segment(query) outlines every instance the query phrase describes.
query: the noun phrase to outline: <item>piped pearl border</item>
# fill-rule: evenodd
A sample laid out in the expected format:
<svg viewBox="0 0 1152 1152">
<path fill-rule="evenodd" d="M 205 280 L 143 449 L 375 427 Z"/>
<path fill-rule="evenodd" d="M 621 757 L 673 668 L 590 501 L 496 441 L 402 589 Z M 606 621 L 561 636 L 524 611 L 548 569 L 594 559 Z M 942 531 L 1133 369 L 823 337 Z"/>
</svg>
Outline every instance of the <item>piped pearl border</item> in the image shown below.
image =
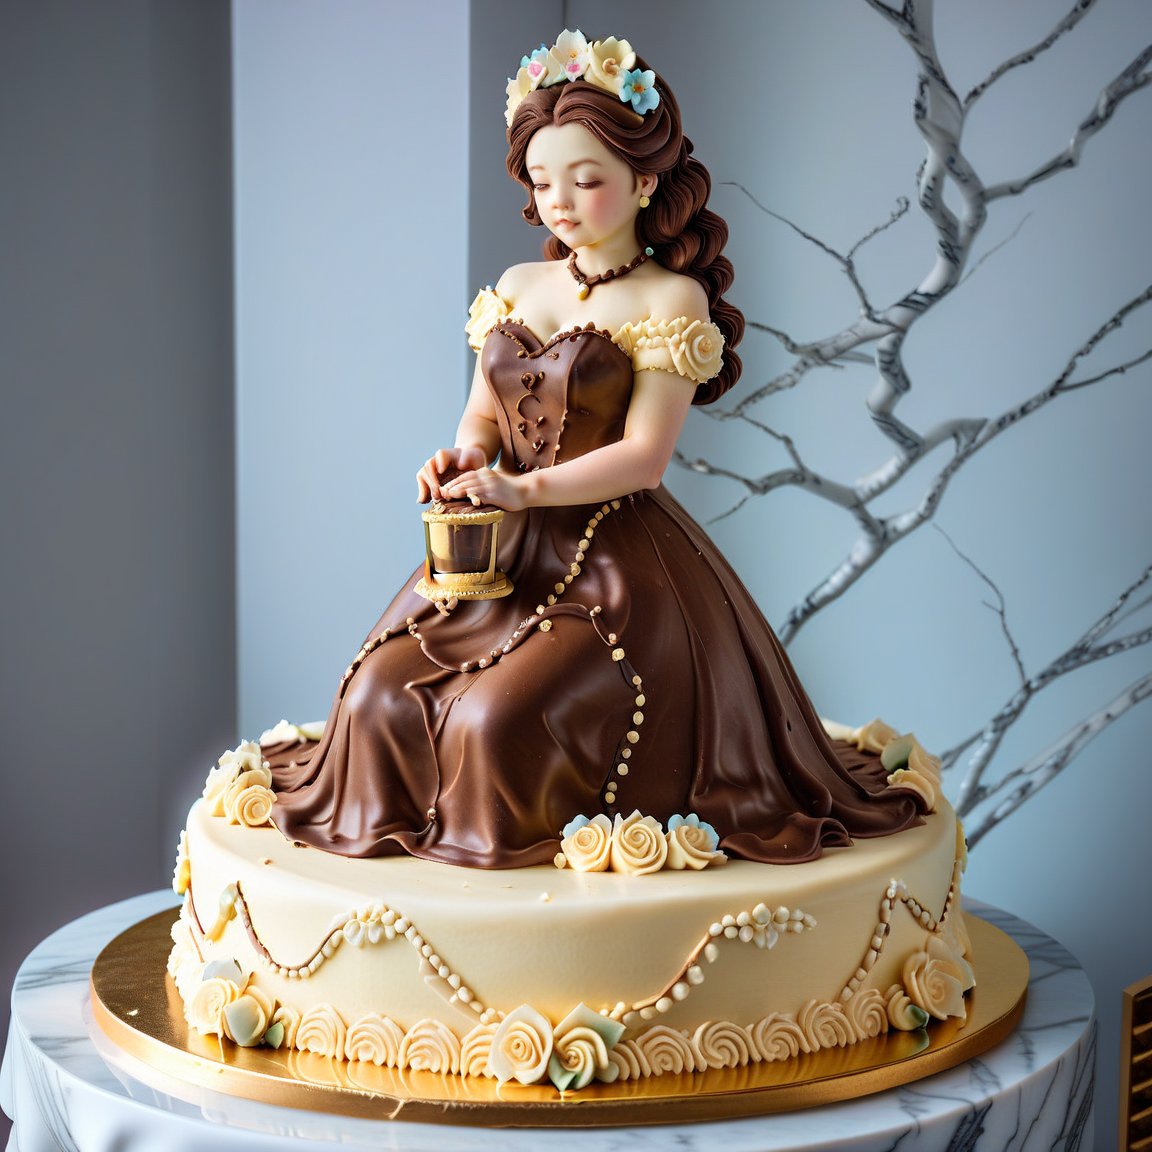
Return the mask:
<svg viewBox="0 0 1152 1152">
<path fill-rule="evenodd" d="M 184 908 L 200 937 L 211 942 L 218 939 L 230 918 L 239 917 L 250 943 L 266 967 L 289 979 L 307 979 L 346 942 L 358 947 L 404 938 L 418 954 L 423 977 L 448 1003 L 468 1008 L 483 1024 L 504 1018 L 503 1011 L 485 1006 L 406 916 L 380 903 L 336 917 L 326 938 L 301 963 L 287 964 L 273 957 L 256 932 L 239 882 L 227 885 L 220 896 L 218 922 L 207 932 L 200 925 L 189 889 Z M 711 925 L 672 979 L 653 995 L 629 1004 L 620 1002 L 602 1013 L 630 1028 L 663 1015 L 705 981 L 706 970 L 701 961 L 710 965 L 718 959 L 720 941 L 732 941 L 772 949 L 781 934 L 798 934 L 817 928 L 815 919 L 801 910 L 782 906 L 772 910 L 761 904 L 750 910 L 725 915 Z M 881 900 L 878 924 L 862 961 L 837 998 L 846 1003 L 857 993 L 884 949 L 889 936 L 891 915 L 896 906 L 902 903 L 925 931 L 936 932 L 946 921 L 959 887 L 961 862 L 956 859 L 944 909 L 938 920 L 909 893 L 903 881 L 891 880 Z"/>
<path fill-rule="evenodd" d="M 936 932 L 947 920 L 959 889 L 962 864 L 957 858 L 954 862 L 950 885 L 940 917 L 936 918 L 917 900 L 909 894 L 904 881 L 893 879 L 889 884 L 880 902 L 878 921 L 873 933 L 869 947 L 854 974 L 843 987 L 839 998 L 843 1001 L 849 1000 L 867 978 L 883 951 L 890 932 L 890 924 L 892 913 L 897 906 L 903 904 L 920 926 L 930 933 Z"/>
</svg>

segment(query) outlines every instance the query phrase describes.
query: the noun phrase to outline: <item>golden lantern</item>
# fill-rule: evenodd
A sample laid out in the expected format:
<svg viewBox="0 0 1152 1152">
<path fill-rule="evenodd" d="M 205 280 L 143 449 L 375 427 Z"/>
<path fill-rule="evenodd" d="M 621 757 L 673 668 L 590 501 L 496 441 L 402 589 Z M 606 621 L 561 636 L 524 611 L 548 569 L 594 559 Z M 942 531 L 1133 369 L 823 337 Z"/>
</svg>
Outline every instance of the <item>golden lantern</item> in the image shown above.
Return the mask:
<svg viewBox="0 0 1152 1152">
<path fill-rule="evenodd" d="M 496 566 L 499 526 L 504 516 L 503 510 L 489 506 L 474 507 L 465 501 L 448 504 L 437 503 L 422 513 L 425 531 L 426 558 L 424 572 L 415 589 L 418 594 L 432 601 L 459 599 L 496 599 L 507 595 L 514 589 L 511 581 Z"/>
</svg>

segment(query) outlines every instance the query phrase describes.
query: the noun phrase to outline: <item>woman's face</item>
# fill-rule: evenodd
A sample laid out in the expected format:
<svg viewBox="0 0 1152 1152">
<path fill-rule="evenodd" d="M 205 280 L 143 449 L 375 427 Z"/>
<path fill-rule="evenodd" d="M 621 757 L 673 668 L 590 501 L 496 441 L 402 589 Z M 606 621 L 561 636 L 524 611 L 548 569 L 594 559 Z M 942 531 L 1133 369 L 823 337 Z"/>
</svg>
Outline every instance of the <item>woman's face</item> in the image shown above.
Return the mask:
<svg viewBox="0 0 1152 1152">
<path fill-rule="evenodd" d="M 655 178 L 638 175 L 582 125 L 572 124 L 544 126 L 533 135 L 526 150 L 526 163 L 539 216 L 552 233 L 571 249 L 622 246 L 635 249 L 635 224 L 641 194 L 650 191 L 646 184 L 655 185 Z"/>
</svg>

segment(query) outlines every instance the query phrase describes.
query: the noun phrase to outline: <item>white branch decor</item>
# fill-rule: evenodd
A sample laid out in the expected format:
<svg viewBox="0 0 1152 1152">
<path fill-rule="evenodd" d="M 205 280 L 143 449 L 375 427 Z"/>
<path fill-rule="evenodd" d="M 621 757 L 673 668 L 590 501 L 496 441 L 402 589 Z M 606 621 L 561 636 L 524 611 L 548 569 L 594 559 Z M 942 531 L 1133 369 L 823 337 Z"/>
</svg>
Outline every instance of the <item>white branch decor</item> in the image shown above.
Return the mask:
<svg viewBox="0 0 1152 1152">
<path fill-rule="evenodd" d="M 935 250 L 918 283 L 888 306 L 877 305 L 858 271 L 856 253 L 906 216 L 911 201 L 901 197 L 889 217 L 843 253 L 765 205 L 742 185 L 735 185 L 762 213 L 784 225 L 838 266 L 855 293 L 859 311 L 851 322 L 822 337 L 805 342 L 770 324 L 749 320 L 749 326 L 771 335 L 792 358 L 786 369 L 713 418 L 742 421 L 778 443 L 790 464 L 761 475 L 748 475 L 703 459 L 676 458 L 688 470 L 733 481 L 744 491 L 725 517 L 754 499 L 787 487 L 798 488 L 844 510 L 854 521 L 857 535 L 844 557 L 787 613 L 779 632 L 786 645 L 818 613 L 848 591 L 900 542 L 934 519 L 955 476 L 990 443 L 1062 396 L 1124 376 L 1152 360 L 1152 346 L 1091 372 L 1084 367 L 1089 355 L 1105 352 L 1108 340 L 1130 320 L 1143 334 L 1151 330 L 1152 284 L 1116 307 L 1074 348 L 1063 370 L 1024 399 L 993 415 L 959 414 L 922 428 L 900 417 L 897 410 L 914 385 L 903 355 L 905 340 L 915 323 L 939 306 L 1012 236 L 999 243 L 969 267 L 973 249 L 995 202 L 1022 196 L 1037 184 L 1078 166 L 1088 141 L 1108 126 L 1121 103 L 1149 84 L 1152 44 L 1139 51 L 1126 68 L 1104 85 L 1063 150 L 1024 175 L 987 185 L 968 156 L 964 140 L 968 113 L 1005 74 L 1030 64 L 1079 25 L 1098 0 L 1078 0 L 1044 38 L 1000 64 L 961 98 L 947 76 L 935 44 L 932 0 L 863 0 L 899 32 L 918 62 L 913 118 L 926 150 L 915 179 L 915 202 L 931 226 Z M 1152 577 L 1149 568 L 1079 641 L 1041 671 L 1030 676 L 1008 627 L 1006 608 L 996 586 L 973 565 L 999 598 L 997 610 L 1021 682 L 1016 694 L 991 720 L 944 757 L 945 767 L 954 767 L 969 753 L 957 806 L 963 816 L 981 812 L 968 830 L 973 843 L 1058 773 L 1095 734 L 1152 693 L 1152 675 L 1139 679 L 1104 708 L 1075 725 L 1048 750 L 991 784 L 985 775 L 1005 735 L 1034 696 L 1055 679 L 1089 663 L 1150 642 L 1152 628 L 1105 641 L 1131 599 Z M 764 400 L 802 384 L 817 371 L 870 363 L 876 380 L 866 401 L 869 416 L 890 446 L 890 454 L 856 480 L 837 478 L 813 468 L 795 441 L 753 414 Z M 945 445 L 947 453 L 930 467 L 918 490 L 896 510 L 880 514 L 874 504 L 890 493 L 933 451 Z"/>
<path fill-rule="evenodd" d="M 1027 674 L 1019 647 L 1009 625 L 1004 598 L 996 584 L 949 539 L 954 550 L 992 590 L 997 602 L 990 606 L 997 614 L 1019 676 L 1019 688 L 985 725 L 940 756 L 945 772 L 966 755 L 960 787 L 954 798 L 957 812 L 965 822 L 966 834 L 970 848 L 1042 786 L 1050 782 L 1091 739 L 1132 707 L 1152 695 L 1152 671 L 1137 678 L 1105 706 L 1072 726 L 1067 732 L 1043 752 L 991 783 L 985 776 L 1006 735 L 1038 694 L 1064 677 L 1087 666 L 1152 643 L 1152 623 L 1117 636 L 1117 625 L 1132 616 L 1147 613 L 1152 604 L 1152 564 L 1148 567 L 1078 639 L 1036 673 Z"/>
</svg>

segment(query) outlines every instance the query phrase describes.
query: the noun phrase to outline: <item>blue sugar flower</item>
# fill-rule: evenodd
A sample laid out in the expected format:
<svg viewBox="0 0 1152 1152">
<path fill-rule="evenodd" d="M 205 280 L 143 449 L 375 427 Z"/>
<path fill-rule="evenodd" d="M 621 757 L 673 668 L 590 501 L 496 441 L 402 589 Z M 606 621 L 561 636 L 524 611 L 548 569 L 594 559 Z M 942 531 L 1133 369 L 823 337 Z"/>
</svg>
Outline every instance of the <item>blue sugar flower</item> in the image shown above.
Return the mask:
<svg viewBox="0 0 1152 1152">
<path fill-rule="evenodd" d="M 561 839 L 567 839 L 572 836 L 582 828 L 591 822 L 587 816 L 582 815 L 578 815 L 563 828 L 561 834 Z"/>
<path fill-rule="evenodd" d="M 656 108 L 660 102 L 660 98 L 654 87 L 655 73 L 651 70 L 634 69 L 623 72 L 621 95 L 622 102 L 630 102 L 637 113 L 644 114 Z"/>
<path fill-rule="evenodd" d="M 668 823 L 668 832 L 673 832 L 682 825 L 686 825 L 702 830 L 708 838 L 708 850 L 713 852 L 717 850 L 719 838 L 713 826 L 699 818 L 696 814 L 691 813 L 686 816 L 677 814 L 670 817 Z"/>
</svg>

